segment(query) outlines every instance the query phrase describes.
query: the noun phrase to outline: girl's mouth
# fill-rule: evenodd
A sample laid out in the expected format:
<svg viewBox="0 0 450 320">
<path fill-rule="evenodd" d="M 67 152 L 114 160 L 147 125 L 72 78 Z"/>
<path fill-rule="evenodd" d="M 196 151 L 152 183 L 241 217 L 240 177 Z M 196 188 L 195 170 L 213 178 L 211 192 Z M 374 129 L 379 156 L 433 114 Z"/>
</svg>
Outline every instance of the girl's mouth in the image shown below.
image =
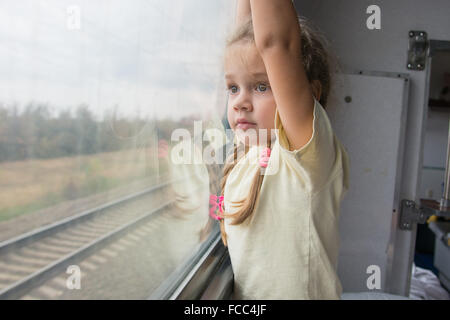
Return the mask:
<svg viewBox="0 0 450 320">
<path fill-rule="evenodd" d="M 244 130 L 246 130 L 250 128 L 256 127 L 256 124 L 255 123 L 247 122 L 238 122 L 236 126 L 236 128 Z"/>
</svg>

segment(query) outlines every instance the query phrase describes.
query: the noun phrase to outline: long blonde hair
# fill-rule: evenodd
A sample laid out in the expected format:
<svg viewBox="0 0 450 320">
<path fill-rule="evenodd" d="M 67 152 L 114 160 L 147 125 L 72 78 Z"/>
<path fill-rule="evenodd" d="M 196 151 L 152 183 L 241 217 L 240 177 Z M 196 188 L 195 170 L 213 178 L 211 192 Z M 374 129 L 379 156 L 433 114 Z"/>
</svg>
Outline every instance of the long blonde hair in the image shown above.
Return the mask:
<svg viewBox="0 0 450 320">
<path fill-rule="evenodd" d="M 321 94 L 319 102 L 325 109 L 331 86 L 331 78 L 330 67 L 332 63 L 337 67 L 335 56 L 331 56 L 326 48 L 328 43 L 324 35 L 309 22 L 306 18 L 299 16 L 298 19 L 301 31 L 301 50 L 304 68 L 308 79 L 310 83 L 314 80 L 318 80 L 321 85 Z M 264 179 L 264 175 L 258 169 L 254 176 L 252 184 L 250 188 L 248 196 L 236 203 L 240 208 L 236 213 L 232 214 L 225 212 L 222 217 L 233 218 L 231 225 L 236 225 L 241 224 L 251 217 L 254 210 L 258 202 L 261 186 Z M 238 42 L 243 42 L 254 43 L 254 34 L 252 20 L 250 15 L 247 21 L 236 27 L 228 37 L 226 43 L 227 48 Z M 234 145 L 233 151 L 231 155 L 227 157 L 223 170 L 223 177 L 221 181 L 221 195 L 223 196 L 227 179 L 230 173 L 236 164 L 247 152 L 249 148 L 240 143 Z M 225 229 L 225 223 L 222 218 L 220 222 L 220 227 L 223 243 L 227 247 L 227 239 Z M 268 147 L 271 148 L 270 141 Z"/>
</svg>

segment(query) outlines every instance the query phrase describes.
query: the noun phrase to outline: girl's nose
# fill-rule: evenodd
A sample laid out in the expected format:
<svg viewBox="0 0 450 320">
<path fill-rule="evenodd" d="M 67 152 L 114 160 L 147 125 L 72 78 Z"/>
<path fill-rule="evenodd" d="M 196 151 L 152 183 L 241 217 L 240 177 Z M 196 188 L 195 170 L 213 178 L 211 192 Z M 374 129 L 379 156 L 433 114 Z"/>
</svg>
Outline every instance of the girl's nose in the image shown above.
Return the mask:
<svg viewBox="0 0 450 320">
<path fill-rule="evenodd" d="M 233 108 L 234 108 L 235 111 L 246 111 L 250 112 L 252 109 L 252 108 L 251 104 L 247 103 L 238 103 L 240 104 L 235 104 Z"/>
<path fill-rule="evenodd" d="M 252 106 L 252 102 L 249 95 L 245 93 L 241 93 L 238 98 L 234 101 L 234 103 L 233 107 L 235 111 L 240 111 L 242 110 L 250 112 L 253 108 Z"/>
</svg>

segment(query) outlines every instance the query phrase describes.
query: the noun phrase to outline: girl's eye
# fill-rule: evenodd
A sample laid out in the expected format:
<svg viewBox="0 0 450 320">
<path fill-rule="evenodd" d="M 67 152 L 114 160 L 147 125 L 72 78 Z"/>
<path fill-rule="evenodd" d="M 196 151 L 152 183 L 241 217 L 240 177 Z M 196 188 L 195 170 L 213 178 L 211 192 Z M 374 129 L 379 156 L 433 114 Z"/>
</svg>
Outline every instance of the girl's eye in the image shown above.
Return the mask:
<svg viewBox="0 0 450 320">
<path fill-rule="evenodd" d="M 262 83 L 257 86 L 258 89 L 261 89 L 262 93 L 263 92 L 267 91 L 268 87 L 266 84 Z"/>
<path fill-rule="evenodd" d="M 269 86 L 263 83 L 261 83 L 257 85 L 257 90 L 261 90 L 259 91 L 264 92 L 269 88 Z M 228 88 L 229 91 L 233 94 L 237 93 L 238 87 L 234 85 L 230 85 Z"/>
<path fill-rule="evenodd" d="M 231 93 L 236 93 L 237 87 L 233 85 L 231 86 L 229 86 L 228 89 Z M 236 90 L 233 90 L 233 88 L 236 88 Z"/>
</svg>

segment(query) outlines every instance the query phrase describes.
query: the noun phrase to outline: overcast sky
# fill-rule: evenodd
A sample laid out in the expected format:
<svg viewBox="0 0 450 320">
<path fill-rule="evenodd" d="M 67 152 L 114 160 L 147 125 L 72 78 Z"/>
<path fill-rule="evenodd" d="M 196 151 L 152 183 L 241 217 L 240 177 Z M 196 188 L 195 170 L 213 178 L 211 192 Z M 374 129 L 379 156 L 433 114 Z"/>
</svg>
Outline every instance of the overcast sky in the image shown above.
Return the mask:
<svg viewBox="0 0 450 320">
<path fill-rule="evenodd" d="M 107 109 L 119 104 L 119 114 L 131 116 L 137 114 L 161 117 L 172 115 L 180 116 L 192 113 L 208 114 L 214 111 L 224 94 L 221 63 L 226 34 L 233 18 L 235 1 L 225 0 L 88 0 L 84 1 L 48 0 L 0 0 L 0 103 L 9 104 L 16 102 L 22 106 L 30 101 L 47 102 L 57 110 L 85 103 L 100 117 Z"/>
</svg>

